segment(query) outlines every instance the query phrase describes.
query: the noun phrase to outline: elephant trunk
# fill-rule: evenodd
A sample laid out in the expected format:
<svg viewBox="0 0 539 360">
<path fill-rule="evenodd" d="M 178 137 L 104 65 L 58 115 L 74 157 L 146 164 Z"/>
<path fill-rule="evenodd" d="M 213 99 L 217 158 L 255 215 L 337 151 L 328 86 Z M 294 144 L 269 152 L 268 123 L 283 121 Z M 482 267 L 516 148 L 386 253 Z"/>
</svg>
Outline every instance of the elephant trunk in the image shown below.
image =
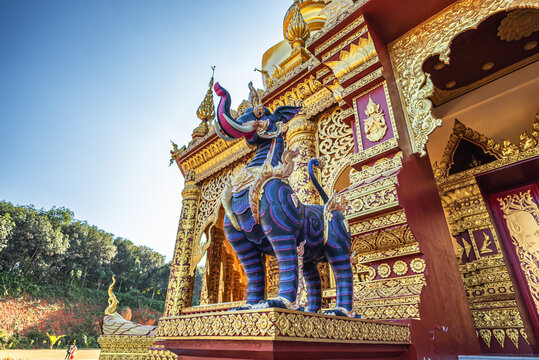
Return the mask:
<svg viewBox="0 0 539 360">
<path fill-rule="evenodd" d="M 215 123 L 215 129 L 218 135 L 225 140 L 232 140 L 244 137 L 251 138 L 255 132 L 255 128 L 252 124 L 248 125 L 242 125 L 235 121 L 230 113 L 231 97 L 227 90 L 220 86 L 219 83 L 215 83 L 214 88 L 215 92 L 220 98 L 220 100 L 217 111 L 217 120 Z"/>
</svg>

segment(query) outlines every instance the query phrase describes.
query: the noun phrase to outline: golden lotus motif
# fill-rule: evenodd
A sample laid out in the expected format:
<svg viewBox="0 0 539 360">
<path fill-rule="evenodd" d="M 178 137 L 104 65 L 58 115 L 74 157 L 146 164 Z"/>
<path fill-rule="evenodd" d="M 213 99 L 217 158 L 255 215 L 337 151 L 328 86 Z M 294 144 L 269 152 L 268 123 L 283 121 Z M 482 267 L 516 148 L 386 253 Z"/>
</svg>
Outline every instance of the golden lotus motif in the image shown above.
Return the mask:
<svg viewBox="0 0 539 360">
<path fill-rule="evenodd" d="M 338 61 L 331 61 L 323 63 L 332 69 L 336 77 L 340 78 L 349 73 L 356 68 L 360 66 L 376 56 L 376 51 L 372 40 L 369 34 L 366 38 L 360 37 L 358 41 L 357 45 L 352 43 L 349 51 L 344 50 L 340 52 L 339 59 Z"/>
</svg>

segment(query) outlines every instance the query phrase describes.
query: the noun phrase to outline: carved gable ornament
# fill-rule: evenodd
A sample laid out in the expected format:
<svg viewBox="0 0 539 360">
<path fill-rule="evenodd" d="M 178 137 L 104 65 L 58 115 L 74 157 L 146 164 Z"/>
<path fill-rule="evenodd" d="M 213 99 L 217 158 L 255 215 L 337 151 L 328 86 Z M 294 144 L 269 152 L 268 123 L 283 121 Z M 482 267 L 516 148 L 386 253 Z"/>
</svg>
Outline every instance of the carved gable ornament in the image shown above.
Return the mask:
<svg viewBox="0 0 539 360">
<path fill-rule="evenodd" d="M 449 65 L 450 57 L 450 46 L 453 39 L 460 34 L 468 30 L 476 28 L 483 20 L 501 11 L 508 11 L 520 8 L 539 9 L 539 0 L 508 0 L 504 1 L 494 0 L 477 1 L 473 0 L 460 0 L 449 6 L 441 12 L 413 29 L 389 45 L 390 54 L 397 84 L 399 88 L 414 152 L 423 155 L 427 154 L 425 148 L 429 136 L 437 127 L 442 125 L 442 120 L 435 117 L 432 112 L 432 103 L 430 99 L 434 92 L 434 86 L 429 74 L 424 72 L 422 68 L 423 63 L 431 56 L 438 55 L 441 62 Z"/>
</svg>

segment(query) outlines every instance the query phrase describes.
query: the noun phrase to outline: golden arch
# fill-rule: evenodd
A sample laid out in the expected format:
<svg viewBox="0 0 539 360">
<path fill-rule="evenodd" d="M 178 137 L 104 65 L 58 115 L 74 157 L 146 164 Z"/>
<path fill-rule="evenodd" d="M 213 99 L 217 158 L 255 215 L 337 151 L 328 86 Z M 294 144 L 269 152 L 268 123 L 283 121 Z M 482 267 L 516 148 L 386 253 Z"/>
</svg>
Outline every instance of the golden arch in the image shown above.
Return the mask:
<svg viewBox="0 0 539 360">
<path fill-rule="evenodd" d="M 475 29 L 482 21 L 499 12 L 522 8 L 534 8 L 539 9 L 539 0 L 461 0 L 448 7 L 440 13 L 416 27 L 389 45 L 389 51 L 406 118 L 413 151 L 422 155 L 426 154 L 425 147 L 429 136 L 436 128 L 442 124 L 442 120 L 434 117 L 432 113 L 432 103 L 429 98 L 433 95 L 434 87 L 429 74 L 423 72 L 422 67 L 425 60 L 434 55 L 439 55 L 440 61 L 449 64 L 450 47 L 452 40 L 461 33 L 471 29 Z"/>
</svg>

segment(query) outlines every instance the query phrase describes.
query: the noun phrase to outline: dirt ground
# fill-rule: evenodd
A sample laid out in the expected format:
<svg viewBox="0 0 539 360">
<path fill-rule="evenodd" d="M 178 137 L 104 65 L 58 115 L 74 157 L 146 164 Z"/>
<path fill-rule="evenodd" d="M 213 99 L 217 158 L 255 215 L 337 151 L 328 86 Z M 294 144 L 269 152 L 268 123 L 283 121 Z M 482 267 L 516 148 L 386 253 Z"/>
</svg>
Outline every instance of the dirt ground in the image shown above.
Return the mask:
<svg viewBox="0 0 539 360">
<path fill-rule="evenodd" d="M 14 360 L 64 360 L 66 354 L 66 350 L 0 350 L 0 360 L 7 360 L 5 359 Z M 76 352 L 75 356 L 75 360 L 98 360 L 100 349 L 81 349 Z"/>
</svg>

